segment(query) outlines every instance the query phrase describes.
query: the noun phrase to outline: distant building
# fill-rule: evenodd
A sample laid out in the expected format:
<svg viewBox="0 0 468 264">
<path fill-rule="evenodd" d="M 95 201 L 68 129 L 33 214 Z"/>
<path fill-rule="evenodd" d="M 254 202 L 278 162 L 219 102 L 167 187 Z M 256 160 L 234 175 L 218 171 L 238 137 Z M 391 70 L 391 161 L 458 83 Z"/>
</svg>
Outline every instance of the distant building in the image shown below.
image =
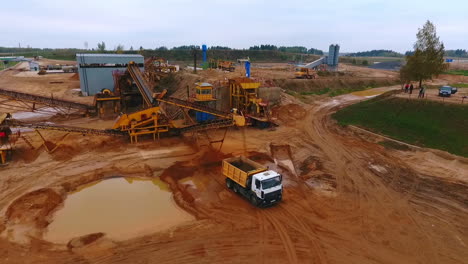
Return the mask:
<svg viewBox="0 0 468 264">
<path fill-rule="evenodd" d="M 80 83 L 80 87 L 83 95 L 88 96 L 94 95 L 104 89 L 108 89 L 114 92 L 114 82 L 112 72 L 116 70 L 125 70 L 129 62 L 134 61 L 143 71 L 144 67 L 144 56 L 137 54 L 76 54 Z"/>
<path fill-rule="evenodd" d="M 39 63 L 36 61 L 29 61 L 29 65 L 30 71 L 38 71 L 40 70 Z"/>
</svg>

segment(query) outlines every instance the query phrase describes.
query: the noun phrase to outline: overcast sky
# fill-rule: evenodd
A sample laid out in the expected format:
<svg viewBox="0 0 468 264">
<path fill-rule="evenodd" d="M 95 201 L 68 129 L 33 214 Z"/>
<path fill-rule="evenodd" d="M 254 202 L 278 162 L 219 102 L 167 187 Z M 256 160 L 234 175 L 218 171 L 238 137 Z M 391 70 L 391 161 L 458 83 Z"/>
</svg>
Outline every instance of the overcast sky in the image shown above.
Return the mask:
<svg viewBox="0 0 468 264">
<path fill-rule="evenodd" d="M 58 48 L 67 47 L 84 48 L 86 40 L 91 48 L 95 48 L 98 42 L 104 41 L 110 49 L 121 43 L 127 48 L 134 47 L 155 48 L 161 46 L 171 47 L 181 45 L 200 44 L 228 46 L 235 48 L 247 48 L 254 45 L 269 44 L 291 46 L 296 45 L 328 50 L 328 44 L 337 43 L 341 45 L 341 50 L 347 52 L 377 49 L 390 49 L 402 52 L 412 49 L 416 32 L 429 19 L 436 25 L 438 33 L 447 49 L 468 48 L 468 0 L 341 0 L 320 1 L 312 0 L 226 0 L 222 1 L 206 0 L 81 0 L 75 1 L 59 0 L 1 0 L 0 46 L 24 46 Z"/>
</svg>

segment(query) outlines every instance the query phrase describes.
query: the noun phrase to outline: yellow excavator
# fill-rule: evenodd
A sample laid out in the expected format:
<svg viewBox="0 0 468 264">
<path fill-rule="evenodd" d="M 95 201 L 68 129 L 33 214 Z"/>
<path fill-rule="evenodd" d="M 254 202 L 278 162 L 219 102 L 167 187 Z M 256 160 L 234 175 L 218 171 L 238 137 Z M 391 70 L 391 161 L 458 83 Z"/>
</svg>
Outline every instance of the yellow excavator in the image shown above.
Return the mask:
<svg viewBox="0 0 468 264">
<path fill-rule="evenodd" d="M 317 75 L 315 70 L 308 68 L 302 67 L 300 67 L 296 69 L 295 74 L 295 78 L 300 79 L 316 79 Z"/>
<path fill-rule="evenodd" d="M 236 67 L 234 62 L 222 60 L 218 59 L 219 60 L 210 59 L 209 63 L 209 67 L 213 69 L 220 69 L 224 71 L 234 72 Z"/>
</svg>

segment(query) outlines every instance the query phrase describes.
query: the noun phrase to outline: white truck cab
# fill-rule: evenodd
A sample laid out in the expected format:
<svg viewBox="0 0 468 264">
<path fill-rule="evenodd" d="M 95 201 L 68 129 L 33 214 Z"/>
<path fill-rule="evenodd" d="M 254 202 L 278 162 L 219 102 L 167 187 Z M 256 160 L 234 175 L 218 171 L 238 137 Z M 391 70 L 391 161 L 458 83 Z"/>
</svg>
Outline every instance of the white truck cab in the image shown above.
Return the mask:
<svg viewBox="0 0 468 264">
<path fill-rule="evenodd" d="M 254 161 L 242 156 L 224 159 L 222 169 L 223 173 L 226 177 L 226 184 L 227 188 L 231 189 L 236 193 L 238 193 L 247 198 L 253 205 L 258 206 L 272 205 L 281 201 L 283 193 L 282 192 L 282 175 Z"/>
<path fill-rule="evenodd" d="M 256 194 L 258 202 L 266 203 L 270 203 L 279 202 L 282 197 L 282 175 L 272 170 L 262 172 L 252 175 L 252 183 L 251 185 L 252 191 Z"/>
</svg>

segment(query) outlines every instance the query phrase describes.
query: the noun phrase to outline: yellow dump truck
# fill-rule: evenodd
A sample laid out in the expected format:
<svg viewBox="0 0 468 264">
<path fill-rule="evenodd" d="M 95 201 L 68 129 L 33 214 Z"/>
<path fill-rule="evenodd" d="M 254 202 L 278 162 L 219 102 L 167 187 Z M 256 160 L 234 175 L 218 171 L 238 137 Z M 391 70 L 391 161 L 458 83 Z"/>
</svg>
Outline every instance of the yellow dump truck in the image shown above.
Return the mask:
<svg viewBox="0 0 468 264">
<path fill-rule="evenodd" d="M 248 199 L 254 206 L 263 206 L 276 203 L 282 200 L 282 175 L 259 164 L 243 156 L 224 159 L 222 166 L 223 175 L 226 176 L 226 186 L 233 191 L 242 195 Z"/>
<path fill-rule="evenodd" d="M 314 79 L 316 78 L 316 74 L 315 70 L 303 67 L 299 67 L 301 68 L 297 68 L 295 72 L 295 78 L 302 79 Z"/>
<path fill-rule="evenodd" d="M 234 72 L 235 70 L 235 66 L 233 62 L 229 61 L 218 60 L 218 68 L 224 71 Z"/>
</svg>

